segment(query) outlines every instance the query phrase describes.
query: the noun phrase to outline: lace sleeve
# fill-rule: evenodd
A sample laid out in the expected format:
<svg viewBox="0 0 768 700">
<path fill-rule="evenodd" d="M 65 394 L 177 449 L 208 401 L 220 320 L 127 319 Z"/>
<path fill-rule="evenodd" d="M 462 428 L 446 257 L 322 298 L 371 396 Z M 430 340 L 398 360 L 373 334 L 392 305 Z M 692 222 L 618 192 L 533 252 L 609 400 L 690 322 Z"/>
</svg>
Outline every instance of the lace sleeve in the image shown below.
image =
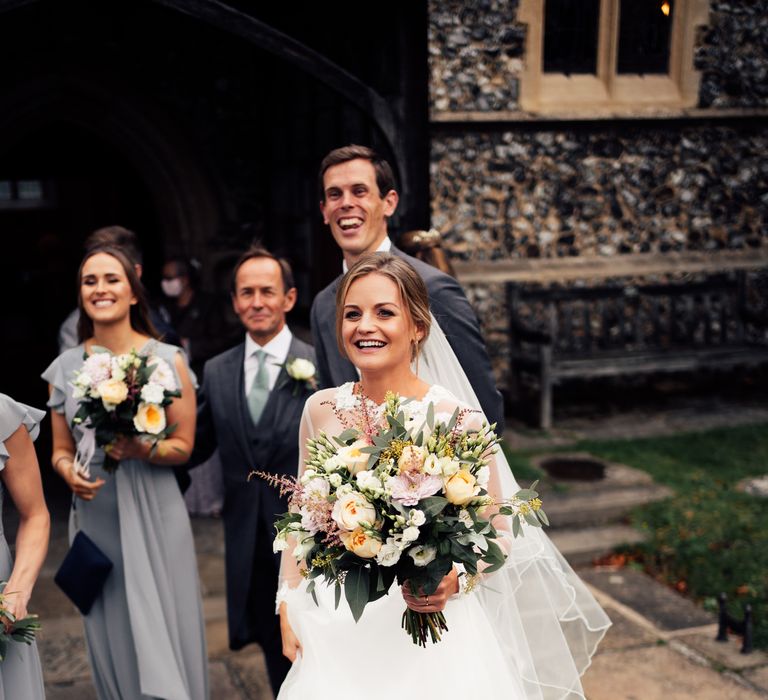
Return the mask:
<svg viewBox="0 0 768 700">
<path fill-rule="evenodd" d="M 275 611 L 279 611 L 280 604 L 289 598 L 291 592 L 296 590 L 303 581 L 297 560 L 292 554 L 296 544 L 295 538 L 288 538 L 288 547 L 282 551 Z M 296 476 L 301 477 L 307 456 L 307 440 L 315 435 L 312 417 L 312 406 L 314 402 L 310 398 L 305 405 L 300 423 L 299 438 L 299 462 Z"/>
</svg>

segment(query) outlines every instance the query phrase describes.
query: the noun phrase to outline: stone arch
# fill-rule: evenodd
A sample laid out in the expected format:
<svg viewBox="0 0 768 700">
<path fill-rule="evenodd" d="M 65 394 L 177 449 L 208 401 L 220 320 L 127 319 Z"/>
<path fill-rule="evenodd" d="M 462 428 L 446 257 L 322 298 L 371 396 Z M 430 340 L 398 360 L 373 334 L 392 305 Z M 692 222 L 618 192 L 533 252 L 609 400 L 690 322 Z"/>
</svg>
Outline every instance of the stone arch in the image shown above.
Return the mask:
<svg viewBox="0 0 768 700">
<path fill-rule="evenodd" d="M 178 251 L 201 257 L 206 251 L 206 241 L 219 225 L 220 197 L 215 196 L 220 190 L 210 169 L 205 166 L 174 125 L 167 123 L 162 111 L 126 90 L 124 86 L 105 85 L 94 79 L 80 77 L 61 80 L 45 78 L 28 82 L 17 91 L 3 94 L 0 98 L 0 155 L 16 143 L 53 123 L 69 123 L 92 133 L 108 143 L 130 163 L 145 182 L 153 197 L 158 216 L 161 236 L 164 241 L 174 241 Z"/>
<path fill-rule="evenodd" d="M 405 166 L 405 148 L 399 126 L 400 121 L 388 102 L 372 88 L 323 55 L 264 22 L 222 2 L 207 0 L 151 0 L 155 3 L 185 14 L 254 44 L 293 65 L 315 78 L 360 108 L 377 126 L 385 138 L 394 156 L 402 191 L 408 191 L 408 170 Z M 0 0 L 0 14 L 19 7 L 36 3 L 41 0 Z"/>
</svg>

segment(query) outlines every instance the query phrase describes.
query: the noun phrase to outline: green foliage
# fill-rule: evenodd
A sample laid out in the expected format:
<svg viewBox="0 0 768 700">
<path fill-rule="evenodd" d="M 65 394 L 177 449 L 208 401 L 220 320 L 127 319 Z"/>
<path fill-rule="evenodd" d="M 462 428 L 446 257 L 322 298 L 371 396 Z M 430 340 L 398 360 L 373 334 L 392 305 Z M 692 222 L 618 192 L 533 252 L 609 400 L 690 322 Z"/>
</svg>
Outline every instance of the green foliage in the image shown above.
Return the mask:
<svg viewBox="0 0 768 700">
<path fill-rule="evenodd" d="M 721 590 L 727 594 L 732 615 L 742 617 L 744 604 L 751 603 L 754 611 L 756 645 L 768 649 L 768 505 L 765 501 L 736 491 L 735 486 L 742 478 L 768 473 L 768 425 L 763 424 L 636 440 L 584 441 L 563 449 L 567 451 L 581 451 L 647 471 L 658 482 L 672 487 L 677 494 L 672 498 L 640 508 L 632 516 L 633 524 L 648 534 L 648 542 L 625 550 L 636 556 L 646 570 L 711 608 Z M 518 453 L 511 462 L 514 473 L 525 480 L 539 474 L 527 463 L 531 453 Z"/>
</svg>

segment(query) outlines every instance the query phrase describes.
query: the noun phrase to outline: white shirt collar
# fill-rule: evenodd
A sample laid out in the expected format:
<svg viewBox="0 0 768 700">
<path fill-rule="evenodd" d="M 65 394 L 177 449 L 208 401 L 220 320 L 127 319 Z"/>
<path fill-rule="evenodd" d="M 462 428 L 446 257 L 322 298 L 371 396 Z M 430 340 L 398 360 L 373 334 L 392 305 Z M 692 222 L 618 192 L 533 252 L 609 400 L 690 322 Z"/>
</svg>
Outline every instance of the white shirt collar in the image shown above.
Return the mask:
<svg viewBox="0 0 768 700">
<path fill-rule="evenodd" d="M 379 246 L 374 252 L 387 252 L 391 249 L 392 245 L 391 239 L 387 235 L 383 240 Z M 343 258 L 342 265 L 343 273 L 345 275 L 349 268 L 345 260 Z"/>
<path fill-rule="evenodd" d="M 286 324 L 277 335 L 264 345 L 262 346 L 255 342 L 250 335 L 246 332 L 245 349 L 245 358 L 246 360 L 252 356 L 255 351 L 260 349 L 267 353 L 271 358 L 279 364 L 283 364 L 286 361 L 292 339 L 292 334 L 287 324 Z"/>
</svg>

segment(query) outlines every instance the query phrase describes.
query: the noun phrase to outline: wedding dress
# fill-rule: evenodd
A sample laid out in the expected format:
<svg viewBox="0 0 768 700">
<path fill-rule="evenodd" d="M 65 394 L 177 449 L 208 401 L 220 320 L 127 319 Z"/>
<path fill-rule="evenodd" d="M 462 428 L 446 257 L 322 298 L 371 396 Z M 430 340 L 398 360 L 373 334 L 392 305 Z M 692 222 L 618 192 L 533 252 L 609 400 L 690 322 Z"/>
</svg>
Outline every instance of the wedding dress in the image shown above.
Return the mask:
<svg viewBox="0 0 768 700">
<path fill-rule="evenodd" d="M 500 544 L 508 556 L 503 569 L 483 577 L 473 591 L 452 596 L 444 611 L 449 629 L 440 642 L 420 649 L 400 626 L 405 603 L 396 583 L 385 597 L 368 605 L 356 624 L 344 598 L 335 609 L 333 588 L 316 583 L 317 606 L 308 592 L 290 548 L 283 553 L 278 604 L 286 601 L 290 625 L 303 647 L 283 685 L 277 700 L 301 700 L 309 696 L 323 698 L 429 698 L 468 693 L 467 697 L 543 700 L 584 698 L 579 679 L 610 622 L 582 582 L 540 529 L 525 527 L 525 537 L 514 538 L 508 523 L 495 519 Z M 361 399 L 350 384 L 316 393 L 306 403 L 299 437 L 304 463 L 306 440 L 322 431 L 336 436 L 346 428 L 339 416 L 361 410 Z M 492 460 L 489 492 L 498 498 L 511 497 L 519 489 L 500 450 Z M 450 416 L 456 407 L 470 408 L 472 399 L 461 401 L 446 389 L 434 383 L 418 403 L 426 415 L 427 405 L 433 402 L 435 413 Z M 480 426 L 483 415 L 478 411 L 470 414 L 465 428 Z M 431 362 L 448 369 L 443 346 Z M 382 411 L 383 407 L 370 405 L 367 410 Z M 427 368 L 422 366 L 420 376 L 428 375 Z"/>
</svg>

